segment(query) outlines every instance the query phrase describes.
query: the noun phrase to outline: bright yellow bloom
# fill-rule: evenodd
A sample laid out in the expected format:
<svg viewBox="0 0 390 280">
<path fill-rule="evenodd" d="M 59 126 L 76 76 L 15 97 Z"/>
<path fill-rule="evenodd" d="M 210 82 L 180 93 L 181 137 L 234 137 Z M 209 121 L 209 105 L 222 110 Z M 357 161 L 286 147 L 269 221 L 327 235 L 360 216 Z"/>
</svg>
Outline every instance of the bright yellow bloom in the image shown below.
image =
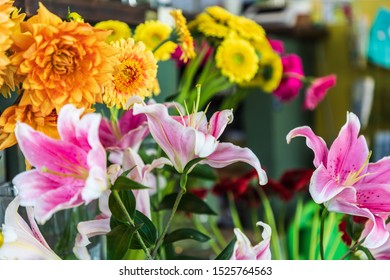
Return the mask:
<svg viewBox="0 0 390 280">
<path fill-rule="evenodd" d="M 10 16 L 13 10 L 13 1 L 5 0 L 0 0 L 0 89 L 4 83 L 4 77 L 6 69 L 10 63 L 7 53 L 12 44 L 11 33 L 12 35 L 12 28 L 14 27 L 14 23 L 11 19 Z"/>
<path fill-rule="evenodd" d="M 257 72 L 258 68 L 258 63 L 259 59 L 252 45 L 247 41 L 235 36 L 230 36 L 221 43 L 216 52 L 216 63 L 217 67 L 221 69 L 221 73 L 229 78 L 230 81 L 234 83 L 243 83 L 252 80 Z"/>
<path fill-rule="evenodd" d="M 142 41 L 145 45 L 147 50 L 153 51 L 158 45 L 169 38 L 172 30 L 172 28 L 168 25 L 159 21 L 154 20 L 150 20 L 138 25 L 135 30 L 133 38 L 137 41 Z M 175 50 L 177 45 L 173 41 L 168 41 L 159 47 L 154 53 L 155 58 L 162 61 L 170 59 L 171 55 Z"/>
<path fill-rule="evenodd" d="M 113 82 L 109 85 L 105 86 L 103 97 L 103 101 L 110 107 L 115 106 L 118 108 L 126 109 L 126 103 L 131 96 L 137 95 L 144 98 L 152 95 L 152 92 L 155 86 L 157 71 L 157 61 L 154 57 L 151 51 L 146 50 L 145 45 L 141 42 L 135 43 L 133 39 L 131 38 L 126 40 L 122 39 L 113 43 L 113 46 L 119 50 L 118 59 L 120 62 L 119 71 L 114 76 Z"/>
<path fill-rule="evenodd" d="M 198 15 L 196 19 L 195 20 L 197 23 L 197 27 L 198 31 L 202 33 L 206 36 L 213 37 L 222 38 L 226 37 L 229 33 L 229 28 L 226 26 L 217 22 L 209 15 L 205 13 L 201 13 L 203 14 Z"/>
<path fill-rule="evenodd" d="M 258 72 L 252 81 L 248 83 L 244 84 L 244 86 L 253 87 L 260 87 L 264 92 L 271 93 L 277 88 L 281 80 L 282 76 L 283 68 L 280 56 L 273 51 L 265 51 L 261 54 L 261 58 L 259 64 L 259 68 Z"/>
<path fill-rule="evenodd" d="M 180 60 L 186 62 L 190 59 L 194 58 L 196 56 L 194 48 L 194 44 L 193 39 L 188 29 L 186 24 L 186 20 L 182 14 L 181 10 L 176 9 L 171 11 L 171 14 L 174 19 L 175 23 L 175 32 L 177 32 L 179 37 L 178 40 L 179 45 L 182 51 L 182 56 L 181 54 Z"/>
<path fill-rule="evenodd" d="M 115 56 L 116 52 L 115 48 L 104 42 L 109 32 L 97 29 L 86 23 L 76 22 L 64 22 L 58 17 L 50 12 L 41 4 L 37 14 L 21 24 L 21 33 L 14 36 L 15 53 L 11 57 L 11 64 L 18 66 L 17 74 L 24 76 L 23 87 L 24 93 L 20 102 L 21 106 L 32 104 L 34 108 L 40 108 L 42 115 L 46 116 L 50 114 L 54 107 L 58 112 L 67 102 L 79 107 L 89 108 L 95 102 L 102 102 L 102 86 L 111 80 L 114 68 L 117 63 Z"/>
<path fill-rule="evenodd" d="M 24 106 L 16 105 L 12 105 L 3 112 L 0 117 L 0 150 L 7 148 L 16 144 L 17 142 L 14 132 L 15 127 L 17 122 L 22 122 L 26 123 L 35 129 L 42 132 L 51 137 L 55 138 L 59 138 L 57 130 L 57 119 L 58 117 L 56 112 L 54 109 L 48 116 L 43 116 L 39 109 L 35 111 L 31 105 Z"/>
<path fill-rule="evenodd" d="M 223 8 L 218 6 L 212 6 L 207 8 L 204 10 L 216 20 L 220 22 L 225 23 L 229 21 L 232 17 L 237 17 Z"/>
<path fill-rule="evenodd" d="M 106 20 L 108 21 L 104 21 L 98 22 L 95 26 L 95 28 L 97 28 L 111 31 L 111 34 L 106 38 L 106 42 L 109 43 L 113 41 L 116 41 L 120 39 L 126 39 L 131 37 L 131 30 L 127 23 L 116 20 Z"/>
<path fill-rule="evenodd" d="M 247 40 L 251 40 L 258 41 L 264 40 L 265 36 L 265 32 L 263 28 L 258 24 L 254 21 L 245 17 L 241 16 L 234 16 L 236 17 L 231 17 L 228 22 L 228 26 L 232 29 L 236 31 L 241 37 Z"/>
</svg>

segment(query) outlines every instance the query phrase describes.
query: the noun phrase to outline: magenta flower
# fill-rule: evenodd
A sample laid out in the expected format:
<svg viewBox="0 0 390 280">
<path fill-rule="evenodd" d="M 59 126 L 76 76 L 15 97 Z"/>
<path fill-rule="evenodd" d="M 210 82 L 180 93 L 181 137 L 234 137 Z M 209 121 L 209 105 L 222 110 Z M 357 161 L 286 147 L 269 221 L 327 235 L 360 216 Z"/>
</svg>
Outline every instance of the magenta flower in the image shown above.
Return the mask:
<svg viewBox="0 0 390 280">
<path fill-rule="evenodd" d="M 226 110 L 214 113 L 209 122 L 208 122 L 204 112 L 200 112 L 189 115 L 178 117 L 169 116 L 167 107 L 161 104 L 142 105 L 138 104 L 134 104 L 134 114 L 145 113 L 148 119 L 149 130 L 154 139 L 166 154 L 172 163 L 174 167 L 179 173 L 183 173 L 185 166 L 192 160 L 198 158 L 205 158 L 199 164 L 207 164 L 215 168 L 221 168 L 236 162 L 244 162 L 253 166 L 257 171 L 259 178 L 259 183 L 263 185 L 267 183 L 267 177 L 265 171 L 262 169 L 259 161 L 255 154 L 249 149 L 236 146 L 230 143 L 220 143 L 218 140 L 227 125 L 232 121 L 233 117 L 232 110 Z"/>
<path fill-rule="evenodd" d="M 298 55 L 292 54 L 281 57 L 283 68 L 283 76 L 281 81 L 277 89 L 272 93 L 281 101 L 286 102 L 291 100 L 295 98 L 299 93 L 303 85 L 302 79 L 304 78 L 303 66 L 301 58 Z"/>
<path fill-rule="evenodd" d="M 306 137 L 306 145 L 313 150 L 315 156 L 313 164 L 316 168 L 311 179 L 309 190 L 312 197 L 316 203 L 325 205 L 329 211 L 339 212 L 368 218 L 370 222 L 365 234 L 361 237 L 365 239 L 363 245 L 370 249 L 380 246 L 387 240 L 389 233 L 385 228 L 385 221 L 390 213 L 390 157 L 386 157 L 375 163 L 368 163 L 369 157 L 369 151 L 364 136 L 359 136 L 360 124 L 358 117 L 352 113 L 347 113 L 347 123 L 342 127 L 338 136 L 328 150 L 325 141 L 320 137 L 316 136 L 310 128 L 305 126 L 293 129 L 287 136 L 287 142 L 298 136 Z"/>
<path fill-rule="evenodd" d="M 271 260 L 270 242 L 271 238 L 272 231 L 270 226 L 262 222 L 259 222 L 255 225 L 264 227 L 264 230 L 262 234 L 263 239 L 260 243 L 253 247 L 250 242 L 248 238 L 242 233 L 240 229 L 236 228 L 234 230 L 235 235 L 237 239 L 234 247 L 232 257 L 231 255 L 231 260 Z"/>
<path fill-rule="evenodd" d="M 321 101 L 323 100 L 329 89 L 336 85 L 336 75 L 332 74 L 333 75 L 323 76 L 325 77 L 316 78 L 307 89 L 305 93 L 304 108 L 310 110 L 314 110 Z"/>
<path fill-rule="evenodd" d="M 376 260 L 390 260 L 390 237 L 389 237 L 384 244 L 376 248 L 370 249 L 370 252 Z M 388 224 L 386 225 L 386 229 L 390 234 L 390 224 Z"/>
<path fill-rule="evenodd" d="M 143 139 L 146 137 L 149 132 L 146 117 L 142 114 L 140 114 L 135 116 L 132 109 L 130 109 L 125 112 L 117 122 L 111 121 L 109 119 L 103 118 L 100 124 L 99 130 L 99 134 L 100 140 L 102 144 L 106 149 L 111 150 L 123 150 L 130 147 L 134 149 L 138 150 L 139 147 Z"/>
<path fill-rule="evenodd" d="M 0 259 L 6 259 L 13 260 L 11 259 L 40 260 L 60 260 L 60 257 L 55 254 L 55 253 L 49 246 L 42 235 L 33 217 L 33 210 L 30 206 L 26 209 L 29 220 L 30 226 L 23 219 L 18 213 L 19 203 L 19 197 L 16 197 L 8 206 L 5 212 L 5 221 L 0 232 L 0 236 L 3 242 L 0 243 Z"/>
<path fill-rule="evenodd" d="M 280 40 L 270 39 L 268 39 L 269 42 L 271 46 L 274 51 L 281 55 L 285 53 L 285 49 L 284 42 Z"/>
<path fill-rule="evenodd" d="M 43 225 L 55 212 L 63 209 L 72 208 L 100 197 L 103 192 L 109 188 L 106 172 L 106 153 L 98 137 L 101 115 L 93 113 L 87 114 L 80 119 L 84 109 L 77 109 L 72 105 L 65 105 L 59 113 L 58 122 L 59 140 L 51 138 L 40 132 L 36 131 L 26 124 L 18 123 L 15 130 L 15 134 L 22 152 L 27 160 L 35 169 L 21 173 L 13 179 L 13 183 L 19 192 L 21 206 L 34 206 L 36 220 Z"/>
</svg>

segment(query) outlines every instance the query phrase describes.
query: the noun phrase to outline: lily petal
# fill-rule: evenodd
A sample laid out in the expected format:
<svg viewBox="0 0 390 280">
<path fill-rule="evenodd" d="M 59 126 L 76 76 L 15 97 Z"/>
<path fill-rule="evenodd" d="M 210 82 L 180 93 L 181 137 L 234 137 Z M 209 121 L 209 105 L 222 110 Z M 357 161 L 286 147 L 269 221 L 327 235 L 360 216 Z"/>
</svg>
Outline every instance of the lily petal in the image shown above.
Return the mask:
<svg viewBox="0 0 390 280">
<path fill-rule="evenodd" d="M 369 163 L 368 165 L 367 172 L 368 176 L 366 176 L 363 180 L 364 183 L 374 183 L 374 182 L 379 184 L 381 183 L 385 184 L 390 182 L 390 157 L 389 156 L 383 158 L 375 163 Z"/>
<path fill-rule="evenodd" d="M 259 159 L 256 156 L 250 149 L 237 146 L 230 143 L 219 143 L 217 148 L 214 153 L 213 153 L 200 163 L 211 165 L 211 167 L 220 168 L 224 167 L 231 164 L 238 162 L 244 162 L 250 165 L 255 168 L 258 174 L 259 178 L 259 184 L 264 185 L 267 183 L 268 179 L 265 171 L 261 167 Z"/>
<path fill-rule="evenodd" d="M 217 139 L 219 138 L 225 129 L 227 125 L 231 123 L 233 120 L 233 110 L 222 110 L 224 111 L 219 111 L 214 113 L 210 119 L 209 124 L 209 133 Z"/>
<path fill-rule="evenodd" d="M 262 233 L 262 236 L 263 240 L 257 245 L 253 248 L 254 251 L 256 255 L 256 259 L 259 260 L 271 260 L 271 256 L 270 243 L 272 232 L 271 228 L 268 224 L 261 222 L 256 223 L 257 226 L 262 226 L 264 229 Z"/>
<path fill-rule="evenodd" d="M 237 240 L 234 247 L 232 257 L 231 255 L 231 260 L 256 260 L 256 253 L 255 253 L 249 240 L 242 232 L 239 228 L 235 228 L 234 231 L 235 237 L 236 235 Z"/>
</svg>

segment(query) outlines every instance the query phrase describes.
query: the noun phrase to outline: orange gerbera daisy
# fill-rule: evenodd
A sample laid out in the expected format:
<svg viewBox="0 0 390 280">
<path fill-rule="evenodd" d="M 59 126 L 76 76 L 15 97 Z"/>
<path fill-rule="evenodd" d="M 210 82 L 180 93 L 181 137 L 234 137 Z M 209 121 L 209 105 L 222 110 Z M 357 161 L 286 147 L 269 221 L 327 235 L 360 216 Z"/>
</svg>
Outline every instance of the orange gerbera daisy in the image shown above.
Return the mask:
<svg viewBox="0 0 390 280">
<path fill-rule="evenodd" d="M 77 22 L 65 22 L 50 12 L 41 4 L 41 3 L 37 14 L 21 24 L 21 33 L 14 36 L 15 53 L 11 57 L 11 63 L 18 66 L 17 74 L 24 76 L 23 87 L 24 93 L 20 102 L 22 106 L 31 104 L 36 108 L 40 108 L 42 115 L 46 116 L 50 114 L 54 107 L 58 112 L 64 104 L 71 103 L 78 107 L 89 107 L 96 102 L 102 102 L 102 86 L 113 78 L 114 67 L 118 61 L 115 59 L 116 49 L 104 42 L 110 31 L 96 29 L 87 23 Z"/>
<path fill-rule="evenodd" d="M 194 46 L 193 39 L 187 27 L 186 23 L 187 23 L 185 18 L 183 15 L 181 10 L 176 9 L 171 11 L 171 15 L 174 19 L 175 23 L 175 28 L 174 32 L 176 32 L 178 36 L 178 42 L 180 47 L 182 51 L 182 54 L 180 58 L 183 62 L 187 62 L 190 59 L 194 58 L 196 55 L 194 50 Z"/>
<path fill-rule="evenodd" d="M 23 106 L 17 105 L 12 105 L 3 112 L 0 117 L 0 150 L 7 148 L 16 144 L 17 142 L 14 132 L 15 127 L 17 122 L 23 122 L 28 124 L 35 129 L 44 133 L 49 136 L 54 138 L 58 138 L 57 125 L 57 114 L 55 110 L 52 110 L 52 112 L 46 116 L 43 116 L 40 110 L 33 109 L 32 105 Z"/>
<path fill-rule="evenodd" d="M 11 36 L 12 32 L 12 28 L 14 24 L 10 17 L 13 9 L 13 1 L 5 0 L 0 0 L 0 87 L 2 87 L 4 80 L 5 69 L 6 69 L 10 62 L 7 53 L 9 49 L 12 44 Z"/>
<path fill-rule="evenodd" d="M 157 72 L 157 61 L 151 51 L 147 50 L 143 42 L 139 42 L 135 43 L 133 39 L 121 39 L 113 43 L 113 46 L 119 50 L 117 57 L 120 62 L 119 69 L 116 73 L 112 82 L 104 87 L 103 101 L 110 107 L 115 106 L 119 108 L 126 108 L 126 103 L 131 96 L 137 95 L 143 98 L 152 95 L 152 92 L 155 87 L 155 84 Z"/>
</svg>

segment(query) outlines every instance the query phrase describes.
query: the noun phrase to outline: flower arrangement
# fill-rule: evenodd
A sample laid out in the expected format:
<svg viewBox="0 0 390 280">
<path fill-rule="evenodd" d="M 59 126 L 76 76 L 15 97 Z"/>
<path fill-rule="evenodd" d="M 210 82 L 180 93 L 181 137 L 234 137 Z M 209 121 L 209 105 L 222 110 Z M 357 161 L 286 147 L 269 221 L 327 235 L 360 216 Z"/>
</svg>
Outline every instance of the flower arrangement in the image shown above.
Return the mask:
<svg viewBox="0 0 390 280">
<path fill-rule="evenodd" d="M 329 149 L 324 140 L 306 126 L 293 129 L 287 136 L 287 142 L 298 136 L 305 137 L 307 146 L 314 151 L 314 169 L 288 170 L 278 181 L 268 177 L 257 156 L 248 148 L 220 141 L 224 130 L 233 120 L 233 109 L 226 109 L 209 112 L 206 104 L 214 95 L 209 78 L 216 79 L 213 87 L 222 90 L 222 84 L 244 86 L 255 85 L 283 100 L 292 100 L 308 78 L 304 76 L 299 57 L 285 54 L 278 44 L 267 39 L 262 28 L 250 20 L 232 15 L 217 6 L 209 8 L 188 25 L 180 10 L 171 12 L 176 24 L 173 28 L 154 20 L 138 25 L 134 31 L 112 33 L 111 29 L 126 29 L 122 23 L 112 22 L 92 26 L 70 10 L 66 20 L 61 19 L 40 4 L 37 14 L 26 20 L 10 0 L 0 0 L 0 84 L 4 97 L 15 97 L 14 104 L 2 111 L 0 119 L 0 148 L 5 149 L 17 143 L 26 161 L 26 169 L 11 181 L 18 194 L 7 207 L 0 233 L 0 259 L 170 259 L 191 258 L 244 260 L 301 259 L 389 258 L 388 196 L 390 159 L 386 157 L 375 163 L 369 163 L 370 152 L 363 136 L 359 136 L 360 124 L 356 115 L 348 113 L 346 123 Z M 158 61 L 170 58 L 178 47 L 180 51 L 179 58 L 186 66 L 180 93 L 172 100 L 157 104 L 152 97 L 159 92 L 157 77 Z M 306 93 L 305 107 L 312 110 L 335 82 L 335 76 L 314 80 Z M 62 213 L 67 213 L 60 236 L 53 242 L 47 239 L 45 228 Z M 222 178 L 217 171 L 233 164 L 243 164 L 247 171 L 234 178 Z M 194 43 L 193 34 L 203 34 L 207 45 Z M 205 57 L 203 68 L 193 89 L 192 83 Z M 96 106 L 99 102 L 107 107 L 109 115 L 99 111 Z M 282 211 L 280 205 L 295 209 L 288 212 Z M 200 253 L 196 242 L 202 242 L 204 251 Z M 100 245 L 104 250 L 98 254 L 93 249 Z"/>
</svg>

